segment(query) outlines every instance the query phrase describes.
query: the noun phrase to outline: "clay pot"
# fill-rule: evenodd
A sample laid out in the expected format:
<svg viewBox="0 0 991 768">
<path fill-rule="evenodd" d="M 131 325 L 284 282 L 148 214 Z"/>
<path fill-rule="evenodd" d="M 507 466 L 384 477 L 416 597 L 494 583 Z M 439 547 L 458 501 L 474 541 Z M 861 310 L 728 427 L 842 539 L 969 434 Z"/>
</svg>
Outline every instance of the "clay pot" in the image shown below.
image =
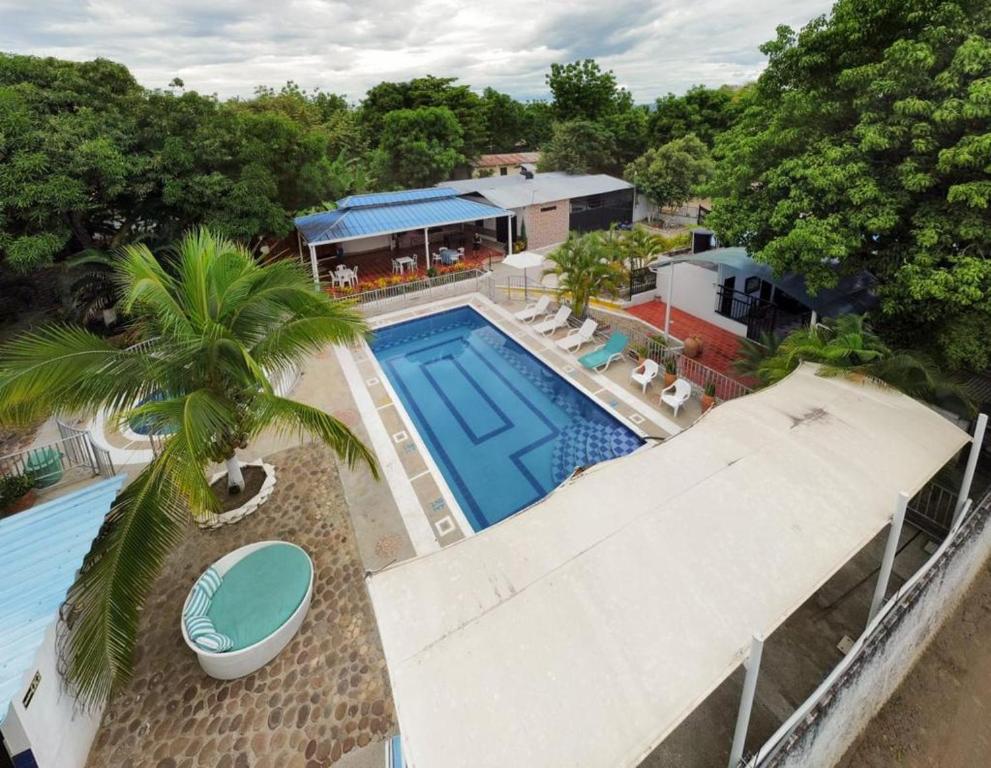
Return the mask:
<svg viewBox="0 0 991 768">
<path fill-rule="evenodd" d="M 665 371 L 663 376 L 664 386 L 665 388 L 669 387 L 674 384 L 677 379 L 677 374 L 669 373 Z"/>
<path fill-rule="evenodd" d="M 703 412 L 707 411 L 715 405 L 716 400 L 714 396 L 710 395 L 703 394 L 701 397 L 701 407 Z"/>
<path fill-rule="evenodd" d="M 703 348 L 702 339 L 696 335 L 687 338 L 684 342 L 683 354 L 690 358 L 695 358 L 702 354 Z"/>
<path fill-rule="evenodd" d="M 0 511 L 0 518 L 6 517 L 23 511 L 33 506 L 37 500 L 37 494 L 36 490 L 32 488 L 23 496 L 19 499 L 15 501 L 6 508 Z"/>
</svg>

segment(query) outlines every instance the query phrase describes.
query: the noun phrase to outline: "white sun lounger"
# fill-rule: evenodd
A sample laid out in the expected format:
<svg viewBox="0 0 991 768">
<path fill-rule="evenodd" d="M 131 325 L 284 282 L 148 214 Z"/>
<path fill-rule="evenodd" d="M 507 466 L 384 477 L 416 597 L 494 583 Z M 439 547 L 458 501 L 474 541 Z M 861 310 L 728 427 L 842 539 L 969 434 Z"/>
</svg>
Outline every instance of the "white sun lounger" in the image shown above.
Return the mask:
<svg viewBox="0 0 991 768">
<path fill-rule="evenodd" d="M 525 322 L 531 322 L 540 317 L 544 317 L 550 313 L 550 306 L 551 300 L 549 296 L 543 295 L 534 303 L 526 307 L 514 315 L 516 319 Z"/>
<path fill-rule="evenodd" d="M 556 345 L 563 350 L 571 352 L 577 352 L 583 345 L 591 340 L 599 324 L 594 320 L 586 318 L 581 327 L 573 331 L 566 336 L 556 341 Z"/>
<path fill-rule="evenodd" d="M 533 326 L 535 332 L 541 334 L 548 335 L 565 326 L 571 313 L 571 308 L 563 304 L 551 319 L 543 321 Z"/>
</svg>

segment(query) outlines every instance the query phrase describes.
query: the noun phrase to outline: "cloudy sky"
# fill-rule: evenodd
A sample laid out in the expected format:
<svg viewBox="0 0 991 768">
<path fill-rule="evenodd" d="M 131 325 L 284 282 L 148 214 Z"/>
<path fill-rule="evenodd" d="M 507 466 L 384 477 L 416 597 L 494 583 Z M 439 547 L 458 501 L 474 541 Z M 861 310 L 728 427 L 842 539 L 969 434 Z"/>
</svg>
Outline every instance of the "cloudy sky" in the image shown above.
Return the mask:
<svg viewBox="0 0 991 768">
<path fill-rule="evenodd" d="M 784 23 L 796 28 L 831 7 L 826 0 L 600 0 L 596 2 L 564 0 L 269 0 L 0 0 L 0 50 L 77 59 L 105 57 L 124 62 L 147 87 L 163 87 L 178 75 L 188 88 L 226 96 L 250 94 L 256 84 L 278 85 L 289 80 L 359 99 L 368 87 L 383 80 L 403 80 L 423 74 L 456 76 L 478 89 L 491 86 L 520 98 L 545 97 L 544 76 L 551 63 L 591 57 L 615 71 L 620 82 L 632 90 L 639 103 L 671 91 L 679 94 L 692 84 L 740 83 L 756 77 L 764 64 L 757 45 L 773 37 L 776 25 Z"/>
</svg>

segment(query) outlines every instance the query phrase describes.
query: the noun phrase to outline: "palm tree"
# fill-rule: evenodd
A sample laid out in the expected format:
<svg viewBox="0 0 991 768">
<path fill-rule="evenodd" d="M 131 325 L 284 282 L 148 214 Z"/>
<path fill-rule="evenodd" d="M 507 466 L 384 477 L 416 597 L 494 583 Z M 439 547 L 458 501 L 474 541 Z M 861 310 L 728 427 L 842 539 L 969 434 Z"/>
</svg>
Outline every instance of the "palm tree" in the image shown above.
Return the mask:
<svg viewBox="0 0 991 768">
<path fill-rule="evenodd" d="M 616 296 L 627 280 L 627 271 L 623 263 L 623 258 L 602 233 L 594 232 L 583 235 L 571 232 L 566 241 L 546 258 L 553 263 L 552 267 L 545 269 L 544 274 L 555 274 L 558 278 L 558 288 L 562 295 L 569 297 L 572 303 L 572 310 L 577 317 L 583 317 L 591 297 L 602 295 Z"/>
<path fill-rule="evenodd" d="M 756 377 L 764 384 L 772 384 L 784 378 L 803 361 L 820 363 L 822 375 L 844 375 L 882 382 L 899 390 L 910 396 L 947 407 L 962 414 L 973 414 L 974 406 L 961 387 L 944 376 L 929 359 L 914 352 L 893 350 L 873 331 L 864 315 L 845 315 L 812 328 L 806 327 L 794 331 L 781 341 L 774 353 L 766 356 L 756 366 Z"/>
<path fill-rule="evenodd" d="M 327 345 L 354 342 L 368 331 L 356 310 L 312 289 L 310 280 L 292 260 L 259 265 L 244 248 L 202 229 L 183 238 L 164 267 L 144 245 L 131 245 L 122 251 L 114 269 L 122 307 L 137 338 L 152 342 L 123 350 L 79 327 L 55 326 L 25 334 L 0 348 L 0 421 L 22 421 L 52 414 L 92 413 L 103 407 L 117 423 L 138 417 L 165 437 L 158 456 L 121 492 L 70 593 L 71 629 L 62 642 L 67 675 L 82 699 L 96 703 L 114 694 L 130 673 L 141 607 L 169 551 L 177 544 L 191 518 L 200 519 L 220 508 L 206 474 L 211 464 L 226 462 L 231 486 L 237 490 L 243 483 L 236 451 L 266 428 L 311 435 L 332 447 L 349 466 L 364 461 L 378 476 L 373 456 L 350 430 L 324 411 L 276 395 L 269 379 Z"/>
<path fill-rule="evenodd" d="M 772 333 L 765 331 L 760 334 L 759 340 L 741 338 L 739 344 L 736 357 L 732 363 L 732 369 L 737 374 L 765 385 L 770 382 L 762 380 L 761 367 L 767 359 L 773 357 L 777 354 L 780 343 L 779 337 Z"/>
<path fill-rule="evenodd" d="M 667 250 L 665 237 L 651 232 L 641 225 L 637 225 L 632 229 L 619 235 L 615 241 L 619 252 L 626 261 L 627 266 L 631 269 L 642 267 L 653 257 Z"/>
</svg>

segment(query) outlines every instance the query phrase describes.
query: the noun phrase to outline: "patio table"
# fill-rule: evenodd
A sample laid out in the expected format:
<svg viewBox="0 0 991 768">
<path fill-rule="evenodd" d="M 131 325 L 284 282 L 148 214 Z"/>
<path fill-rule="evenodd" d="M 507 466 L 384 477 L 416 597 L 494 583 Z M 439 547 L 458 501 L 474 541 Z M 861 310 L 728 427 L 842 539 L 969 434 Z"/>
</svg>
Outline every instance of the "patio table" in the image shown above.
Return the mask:
<svg viewBox="0 0 991 768">
<path fill-rule="evenodd" d="M 442 248 L 439 252 L 443 265 L 452 265 L 460 259 L 460 255 L 458 251 L 448 248 Z"/>
<path fill-rule="evenodd" d="M 409 256 L 403 256 L 405 257 L 400 257 L 395 260 L 397 264 L 399 264 L 402 271 L 405 272 L 408 267 L 415 272 L 416 266 L 416 260 Z"/>
</svg>

